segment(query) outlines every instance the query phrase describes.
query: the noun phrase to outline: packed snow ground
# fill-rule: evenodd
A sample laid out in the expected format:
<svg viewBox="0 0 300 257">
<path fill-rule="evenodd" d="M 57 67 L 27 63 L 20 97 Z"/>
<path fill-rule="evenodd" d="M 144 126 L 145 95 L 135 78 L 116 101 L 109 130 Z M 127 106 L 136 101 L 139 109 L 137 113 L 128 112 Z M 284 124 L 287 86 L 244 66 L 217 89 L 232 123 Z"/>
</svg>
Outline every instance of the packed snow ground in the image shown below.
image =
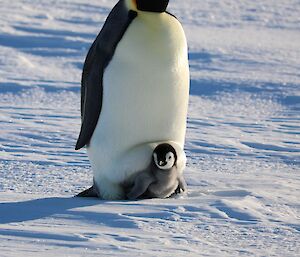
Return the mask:
<svg viewBox="0 0 300 257">
<path fill-rule="evenodd" d="M 189 187 L 188 194 L 177 198 L 134 201 L 106 201 L 71 198 L 75 194 L 92 184 L 92 176 L 85 150 L 73 151 L 80 126 L 80 79 L 83 62 L 89 46 L 99 31 L 109 11 L 116 1 L 106 0 L 38 0 L 0 0 L 0 238 L 0 256 L 110 256 L 297 256 L 300 251 L 300 184 L 299 180 L 300 156 L 300 5 L 298 0 L 273 1 L 269 0 L 218 1 L 202 0 L 172 0 L 168 9 L 179 17 L 186 31 L 189 43 L 191 75 L 191 90 L 186 147 L 188 165 L 185 174 Z"/>
</svg>

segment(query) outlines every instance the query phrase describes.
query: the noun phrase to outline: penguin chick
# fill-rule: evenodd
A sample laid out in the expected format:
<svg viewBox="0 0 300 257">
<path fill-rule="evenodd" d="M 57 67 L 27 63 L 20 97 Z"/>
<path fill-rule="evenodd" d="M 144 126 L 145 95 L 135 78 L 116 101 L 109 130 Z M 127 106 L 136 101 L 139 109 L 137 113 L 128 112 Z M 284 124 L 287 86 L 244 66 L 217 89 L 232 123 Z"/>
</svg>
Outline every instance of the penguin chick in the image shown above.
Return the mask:
<svg viewBox="0 0 300 257">
<path fill-rule="evenodd" d="M 183 177 L 180 173 L 177 168 L 177 155 L 176 151 L 173 146 L 167 143 L 164 143 L 159 145 L 154 149 L 152 157 L 152 161 L 150 165 L 146 170 L 139 172 L 134 181 L 134 185 L 130 191 L 127 195 L 128 199 L 132 200 L 142 196 L 146 198 L 166 198 L 175 193 L 179 193 L 186 190 L 186 183 Z"/>
</svg>

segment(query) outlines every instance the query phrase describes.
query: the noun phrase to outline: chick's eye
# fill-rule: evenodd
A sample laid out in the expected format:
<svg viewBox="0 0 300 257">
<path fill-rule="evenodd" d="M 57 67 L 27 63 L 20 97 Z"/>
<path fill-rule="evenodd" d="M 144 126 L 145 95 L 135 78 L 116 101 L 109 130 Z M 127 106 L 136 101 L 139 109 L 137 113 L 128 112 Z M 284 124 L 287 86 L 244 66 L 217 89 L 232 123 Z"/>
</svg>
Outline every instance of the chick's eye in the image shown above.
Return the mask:
<svg viewBox="0 0 300 257">
<path fill-rule="evenodd" d="M 172 157 L 170 155 L 168 159 L 170 160 Z"/>
</svg>

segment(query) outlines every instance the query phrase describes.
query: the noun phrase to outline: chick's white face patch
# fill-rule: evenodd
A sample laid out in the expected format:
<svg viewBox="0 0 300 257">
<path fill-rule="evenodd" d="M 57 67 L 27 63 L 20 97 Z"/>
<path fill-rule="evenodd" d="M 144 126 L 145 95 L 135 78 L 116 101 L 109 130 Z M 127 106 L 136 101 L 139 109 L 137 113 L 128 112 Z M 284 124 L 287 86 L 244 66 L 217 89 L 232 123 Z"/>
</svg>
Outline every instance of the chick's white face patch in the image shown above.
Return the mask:
<svg viewBox="0 0 300 257">
<path fill-rule="evenodd" d="M 164 169 L 169 169 L 173 167 L 175 163 L 175 157 L 173 153 L 172 152 L 168 152 L 166 156 L 166 163 L 167 163 L 164 167 L 166 168 Z"/>
<path fill-rule="evenodd" d="M 155 153 L 153 153 L 154 161 L 157 167 L 159 167 L 157 156 L 157 154 Z"/>
</svg>

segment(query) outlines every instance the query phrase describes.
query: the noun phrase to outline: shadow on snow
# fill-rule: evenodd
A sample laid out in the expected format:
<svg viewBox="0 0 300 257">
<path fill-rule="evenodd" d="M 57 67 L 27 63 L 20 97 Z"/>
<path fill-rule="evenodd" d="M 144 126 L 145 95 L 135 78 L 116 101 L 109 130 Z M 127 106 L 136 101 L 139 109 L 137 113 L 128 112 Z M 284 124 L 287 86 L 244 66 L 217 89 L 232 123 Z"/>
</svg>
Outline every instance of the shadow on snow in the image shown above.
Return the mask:
<svg viewBox="0 0 300 257">
<path fill-rule="evenodd" d="M 54 197 L 50 198 L 45 198 L 19 202 L 14 202 L 0 203 L 0 224 L 4 224 L 29 221 L 46 218 L 51 216 L 53 217 L 58 216 L 58 218 L 66 217 L 66 219 L 83 221 L 88 223 L 104 225 L 109 227 L 118 228 L 136 228 L 136 224 L 130 219 L 124 216 L 110 212 L 105 212 L 95 211 L 95 212 L 79 210 L 73 210 L 71 209 L 100 205 L 108 202 L 97 199 L 87 199 L 72 197 L 74 198 L 65 198 Z M 0 235 L 6 234 L 5 230 L 0 230 Z"/>
</svg>

